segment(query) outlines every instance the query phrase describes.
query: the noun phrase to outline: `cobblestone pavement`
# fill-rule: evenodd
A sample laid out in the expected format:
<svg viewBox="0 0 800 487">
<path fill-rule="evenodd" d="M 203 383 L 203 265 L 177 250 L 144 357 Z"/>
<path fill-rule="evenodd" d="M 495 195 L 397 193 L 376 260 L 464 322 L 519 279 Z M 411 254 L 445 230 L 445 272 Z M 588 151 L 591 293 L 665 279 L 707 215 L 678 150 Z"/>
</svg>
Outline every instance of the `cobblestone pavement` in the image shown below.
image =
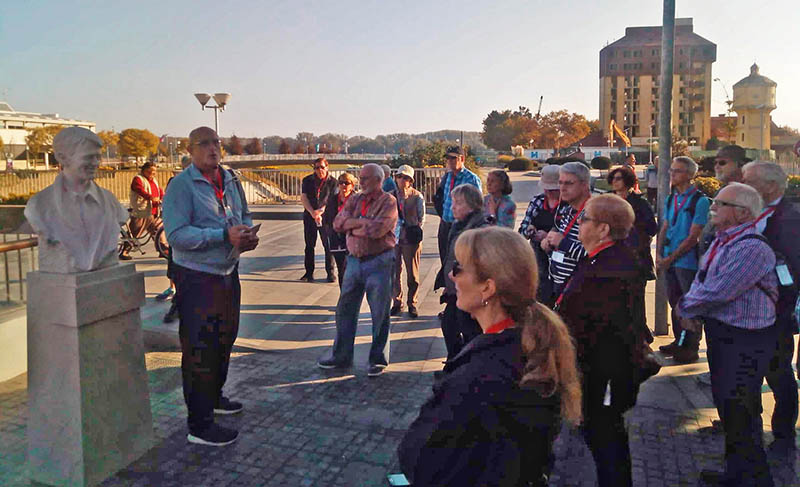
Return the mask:
<svg viewBox="0 0 800 487">
<path fill-rule="evenodd" d="M 242 260 L 242 323 L 225 394 L 244 403 L 245 411 L 240 415 L 219 418 L 219 423 L 239 429 L 239 441 L 226 449 L 189 445 L 186 440 L 185 409 L 180 384 L 180 354 L 174 346 L 176 327 L 159 323 L 168 304 L 154 302 L 152 297 L 166 287 L 163 262 L 143 256 L 136 257 L 137 269 L 145 273 L 148 303 L 142 314 L 148 335 L 147 367 L 157 443 L 146 455 L 101 485 L 110 486 L 386 486 L 386 474 L 399 472 L 395 451 L 402 436 L 430 391 L 433 370 L 440 370 L 445 351 L 436 315 L 439 310 L 438 295 L 430 291 L 438 262 L 435 237 L 438 218 L 427 222 L 421 270 L 423 298 L 418 321 L 394 316 L 391 331 L 391 365 L 381 377 L 367 378 L 366 365 L 370 333 L 368 307 L 362 307 L 353 369 L 332 372 L 318 369 L 314 362 L 331 346 L 334 333 L 333 314 L 338 293 L 337 284 L 297 282 L 302 272 L 302 222 L 264 221 L 259 249 Z M 700 469 L 722 467 L 722 436 L 698 432 L 717 416 L 710 399 L 710 390 L 698 381 L 699 374 L 707 370 L 703 353 L 698 364 L 679 366 L 666 359 L 661 373 L 643 385 L 637 406 L 628 415 L 635 486 L 695 486 Z M 26 376 L 0 383 L 0 486 L 30 486 L 25 468 L 27 404 Z M 555 444 L 557 460 L 551 486 L 595 486 L 593 461 L 578 432 L 564 429 Z M 791 464 L 772 464 L 778 486 L 800 485 L 798 458 Z M 771 392 L 764 390 L 766 430 L 772 409 Z M 657 338 L 657 346 L 670 338 Z"/>
</svg>

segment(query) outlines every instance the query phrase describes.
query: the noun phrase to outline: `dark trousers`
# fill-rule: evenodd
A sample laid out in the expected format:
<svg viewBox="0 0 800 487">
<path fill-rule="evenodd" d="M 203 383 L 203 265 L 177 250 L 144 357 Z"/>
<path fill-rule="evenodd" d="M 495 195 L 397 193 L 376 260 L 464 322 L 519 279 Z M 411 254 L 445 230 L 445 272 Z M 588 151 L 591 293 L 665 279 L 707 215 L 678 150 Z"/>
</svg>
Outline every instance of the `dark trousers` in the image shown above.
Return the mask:
<svg viewBox="0 0 800 487">
<path fill-rule="evenodd" d="M 188 411 L 188 424 L 190 432 L 198 433 L 209 427 L 214 421 L 213 410 L 222 396 L 222 389 L 226 381 L 232 347 L 238 333 L 241 293 L 238 269 L 226 276 L 215 275 L 191 270 L 176 264 L 175 269 L 178 308 L 180 319 L 179 334 L 182 351 L 182 362 L 183 392 Z"/>
<path fill-rule="evenodd" d="M 725 476 L 740 485 L 773 486 L 774 482 L 770 473 L 763 445 L 761 387 L 771 359 L 774 355 L 777 331 L 774 326 L 760 330 L 747 330 L 734 327 L 713 319 L 705 318 L 706 337 L 708 348 L 708 359 L 711 377 L 713 399 L 721 419 L 725 436 Z"/>
<path fill-rule="evenodd" d="M 447 360 L 454 358 L 468 342 L 483 332 L 480 326 L 469 314 L 459 309 L 456 305 L 456 296 L 442 296 L 446 305 L 441 322 L 442 331 L 447 351 Z"/>
<path fill-rule="evenodd" d="M 338 283 L 341 290 L 346 268 L 346 260 L 348 253 L 343 251 L 338 252 L 332 252 L 333 258 L 336 264 L 338 279 Z"/>
<path fill-rule="evenodd" d="M 595 463 L 599 487 L 624 487 L 632 485 L 632 470 L 628 436 L 622 414 L 609 407 L 598 405 L 587 408 L 585 422 L 581 430 L 585 441 L 591 452 Z"/>
<path fill-rule="evenodd" d="M 451 222 L 447 222 L 443 220 L 440 220 L 437 237 L 438 241 L 438 247 L 440 259 L 440 263 L 443 265 L 448 252 L 448 244 L 449 234 L 452 224 Z"/>
<path fill-rule="evenodd" d="M 773 434 L 776 439 L 786 439 L 794 443 L 796 435 L 796 424 L 798 417 L 798 392 L 795 374 L 792 368 L 792 360 L 794 352 L 794 336 L 790 327 L 784 327 L 778 333 L 776 350 L 770 361 L 766 374 L 766 380 L 773 392 L 775 400 L 775 406 L 771 421 Z"/>
<path fill-rule="evenodd" d="M 690 288 L 696 274 L 696 270 L 685 269 L 672 266 L 666 272 L 667 299 L 672 309 L 671 314 L 673 334 L 676 341 L 679 341 L 684 330 L 680 324 L 680 320 L 677 313 L 677 304 L 680 299 Z M 684 340 L 681 346 L 695 350 L 699 349 L 700 340 L 702 336 L 702 332 L 699 333 L 685 330 Z"/>
<path fill-rule="evenodd" d="M 328 240 L 325 234 L 324 226 L 318 226 L 314 220 L 308 212 L 304 211 L 303 216 L 305 248 L 305 257 L 304 262 L 306 274 L 313 275 L 315 268 L 315 250 L 318 234 L 322 241 L 325 255 L 325 267 L 327 274 L 333 275 L 333 257 L 330 251 Z"/>
</svg>

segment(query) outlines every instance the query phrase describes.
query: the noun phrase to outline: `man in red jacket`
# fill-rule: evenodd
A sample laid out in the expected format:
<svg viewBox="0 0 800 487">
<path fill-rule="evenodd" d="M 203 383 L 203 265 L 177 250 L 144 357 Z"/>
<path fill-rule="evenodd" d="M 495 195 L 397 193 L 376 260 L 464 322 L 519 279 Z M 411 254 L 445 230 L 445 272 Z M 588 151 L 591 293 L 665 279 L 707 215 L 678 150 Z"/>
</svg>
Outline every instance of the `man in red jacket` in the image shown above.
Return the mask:
<svg viewBox="0 0 800 487">
<path fill-rule="evenodd" d="M 129 225 L 131 235 L 136 238 L 140 237 L 148 230 L 154 237 L 161 223 L 159 208 L 164 192 L 155 179 L 156 167 L 153 162 L 146 162 L 142 167 L 139 175 L 135 176 L 131 184 L 130 200 L 131 214 Z M 126 241 L 119 256 L 120 260 L 131 260 L 129 253 L 131 244 Z"/>
</svg>

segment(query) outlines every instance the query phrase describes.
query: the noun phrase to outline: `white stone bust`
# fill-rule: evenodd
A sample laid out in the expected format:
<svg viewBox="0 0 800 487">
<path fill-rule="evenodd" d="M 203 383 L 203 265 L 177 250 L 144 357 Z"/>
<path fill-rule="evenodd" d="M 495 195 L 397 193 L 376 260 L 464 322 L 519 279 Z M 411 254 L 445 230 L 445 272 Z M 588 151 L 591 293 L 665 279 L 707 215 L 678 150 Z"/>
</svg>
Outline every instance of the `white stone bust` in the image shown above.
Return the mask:
<svg viewBox="0 0 800 487">
<path fill-rule="evenodd" d="M 86 272 L 118 264 L 118 241 L 120 233 L 120 225 L 128 220 L 128 214 L 112 193 L 100 187 L 93 181 L 100 162 L 102 142 L 100 138 L 88 129 L 77 127 L 69 127 L 60 131 L 53 139 L 54 152 L 62 170 L 52 185 L 39 192 L 30 199 L 24 211 L 25 217 L 39 236 L 39 268 L 41 272 L 62 273 Z"/>
</svg>

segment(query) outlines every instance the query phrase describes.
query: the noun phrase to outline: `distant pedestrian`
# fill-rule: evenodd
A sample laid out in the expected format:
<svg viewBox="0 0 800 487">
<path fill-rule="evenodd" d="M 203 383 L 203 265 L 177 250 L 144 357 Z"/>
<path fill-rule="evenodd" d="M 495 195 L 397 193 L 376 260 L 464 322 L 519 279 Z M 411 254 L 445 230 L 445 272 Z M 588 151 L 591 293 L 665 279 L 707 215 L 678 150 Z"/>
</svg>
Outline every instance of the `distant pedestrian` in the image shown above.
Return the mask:
<svg viewBox="0 0 800 487">
<path fill-rule="evenodd" d="M 512 199 L 510 195 L 513 191 L 513 187 L 508 175 L 505 170 L 494 170 L 489 173 L 487 177 L 487 189 L 488 193 L 484 199 L 484 211 L 487 215 L 490 221 L 499 226 L 514 228 L 516 213 L 516 204 Z"/>
<path fill-rule="evenodd" d="M 689 289 L 697 271 L 699 255 L 697 247 L 702 231 L 708 220 L 710 200 L 691 182 L 697 171 L 697 165 L 690 157 L 680 156 L 674 158 L 669 170 L 672 189 L 671 193 L 664 202 L 663 219 L 660 231 L 659 246 L 656 253 L 656 263 L 658 270 L 665 273 L 668 299 L 672 312 L 673 342 L 659 347 L 660 351 L 667 355 L 672 355 L 675 361 L 682 363 L 691 363 L 697 360 L 702 331 L 684 329 L 676 313 L 677 302 Z"/>
<path fill-rule="evenodd" d="M 179 334 L 182 352 L 183 392 L 188 411 L 189 442 L 208 446 L 225 446 L 238 438 L 238 431 L 217 425 L 214 420 L 214 414 L 226 415 L 242 412 L 243 405 L 224 396 L 223 391 L 227 376 L 232 348 L 238 333 L 241 293 L 238 271 L 239 253 L 253 250 L 259 242 L 257 234 L 251 229 L 252 219 L 240 184 L 231 172 L 223 170 L 219 165 L 221 154 L 220 140 L 215 131 L 207 127 L 200 127 L 189 133 L 189 148 L 193 164 L 173 179 L 164 202 L 165 227 L 173 258 L 180 320 Z"/>
<path fill-rule="evenodd" d="M 129 226 L 132 237 L 139 238 L 149 232 L 155 239 L 158 235 L 158 230 L 162 224 L 160 206 L 165 193 L 155 178 L 156 170 L 156 164 L 152 162 L 146 162 L 142 166 L 138 175 L 134 176 L 130 186 L 130 215 Z M 124 242 L 119 256 L 119 260 L 131 260 L 129 252 L 132 247 L 131 242 Z"/>
<path fill-rule="evenodd" d="M 445 160 L 447 171 L 442 177 L 435 196 L 434 201 L 437 212 L 441 218 L 438 231 L 438 242 L 440 261 L 444 263 L 448 248 L 448 241 L 450 229 L 455 219 L 452 210 L 452 200 L 451 193 L 454 188 L 462 184 L 470 184 L 481 190 L 481 181 L 477 175 L 464 167 L 465 159 L 464 151 L 458 146 L 451 146 L 446 149 Z"/>
<path fill-rule="evenodd" d="M 553 304 L 576 267 L 578 262 L 587 253 L 579 239 L 580 217 L 591 195 L 590 190 L 590 172 L 584 164 L 579 162 L 570 162 L 560 166 L 559 179 L 560 194 L 562 202 L 556 215 L 555 226 L 541 243 L 541 248 L 549 253 L 549 276 L 552 294 L 544 302 L 549 305 Z"/>
<path fill-rule="evenodd" d="M 756 230 L 763 234 L 770 246 L 785 266 L 782 279 L 779 283 L 779 298 L 776 308 L 777 345 L 766 374 L 766 380 L 773 392 L 775 404 L 771 422 L 774 440 L 769 447 L 770 452 L 786 457 L 796 451 L 796 425 L 798 417 L 798 393 L 795 373 L 792 368 L 792 359 L 795 351 L 794 336 L 797 332 L 797 321 L 793 313 L 798 297 L 798 285 L 800 281 L 800 210 L 783 196 L 787 185 L 787 175 L 777 163 L 754 161 L 743 166 L 743 182 L 756 189 L 767 205 L 756 220 Z"/>
<path fill-rule="evenodd" d="M 344 172 L 337 178 L 338 186 L 338 191 L 330 194 L 323 215 L 323 227 L 328 243 L 328 247 L 336 264 L 338 277 L 338 283 L 341 290 L 345 272 L 347 255 L 346 234 L 337 232 L 333 228 L 333 223 L 337 215 L 343 208 L 347 201 L 355 192 L 355 186 L 357 179 L 352 174 Z"/>
<path fill-rule="evenodd" d="M 347 234 L 348 255 L 344 278 L 336 311 L 336 337 L 330 354 L 318 361 L 318 367 L 325 369 L 343 368 L 352 366 L 359 311 L 366 292 L 372 319 L 372 341 L 369 357 L 368 377 L 381 375 L 389 362 L 389 347 L 390 311 L 396 238 L 394 232 L 397 220 L 397 202 L 393 196 L 382 191 L 383 171 L 377 164 L 365 164 L 361 170 L 359 179 L 361 188 L 359 193 L 349 198 L 334 220 L 333 229 L 338 232 Z"/>
<path fill-rule="evenodd" d="M 636 168 L 635 168 L 637 161 L 634 153 L 629 153 L 626 157 L 622 165 L 622 166 L 631 169 L 636 175 Z M 638 180 L 638 176 L 634 183 L 633 188 L 634 193 L 641 193 Z"/>
<path fill-rule="evenodd" d="M 302 179 L 301 199 L 304 209 L 303 220 L 305 247 L 304 260 L 305 274 L 299 279 L 314 283 L 315 257 L 315 250 L 318 233 L 322 241 L 325 258 L 325 267 L 328 282 L 335 282 L 333 271 L 333 260 L 322 226 L 322 216 L 325 211 L 327 203 L 331 194 L 336 192 L 337 182 L 334 178 L 329 176 L 328 167 L 328 162 L 323 156 L 314 161 L 314 173 Z"/>
<path fill-rule="evenodd" d="M 647 201 L 653 208 L 657 208 L 658 178 L 658 164 L 659 158 L 657 155 L 652 162 L 648 165 L 646 170 L 647 192 Z"/>
<path fill-rule="evenodd" d="M 545 303 L 552 294 L 551 284 L 549 280 L 549 255 L 541 248 L 541 243 L 546 237 L 549 231 L 554 227 L 556 214 L 561 201 L 558 181 L 559 177 L 559 165 L 548 165 L 542 168 L 539 186 L 542 192 L 533 198 L 529 204 L 522 222 L 518 230 L 521 235 L 530 240 L 532 246 L 537 259 L 537 266 L 540 277 L 539 282 L 537 299 Z"/>
<path fill-rule="evenodd" d="M 483 212 L 482 194 L 477 188 L 469 184 L 462 184 L 454 188 L 451 194 L 453 215 L 455 219 L 448 237 L 448 251 L 443 265 L 437 278 L 437 282 L 443 282 L 445 288 L 439 300 L 446 306 L 441 318 L 441 326 L 447 352 L 447 359 L 451 360 L 461 351 L 464 346 L 481 333 L 481 327 L 470 314 L 458 308 L 456 301 L 457 294 L 454 282 L 450 276 L 453 268 L 457 263 L 455 256 L 455 247 L 458 237 L 467 230 L 488 226 L 489 222 Z"/>
<path fill-rule="evenodd" d="M 414 486 L 510 486 L 543 487 L 548 485 L 548 476 L 553 463 L 553 442 L 563 422 L 577 426 L 581 417 L 581 395 L 572 340 L 564 324 L 556 314 L 535 300 L 538 276 L 534 257 L 529 244 L 511 230 L 497 227 L 465 231 L 456 242 L 455 253 L 457 260 L 449 273 L 456 284 L 458 308 L 476 317 L 483 332 L 452 361 L 447 362 L 443 373 L 433 386 L 433 395 L 421 408 L 418 417 L 410 426 L 398 449 L 400 468 Z"/>
<path fill-rule="evenodd" d="M 702 257 L 699 270 L 689 290 L 677 305 L 677 314 L 684 320 L 683 329 L 697 327 L 696 321 L 701 320 L 705 323 L 708 362 L 711 376 L 712 397 L 721 419 L 725 440 L 724 472 L 703 471 L 700 478 L 708 484 L 731 486 L 774 486 L 763 445 L 763 431 L 761 415 L 762 384 L 775 351 L 778 334 L 775 324 L 778 295 L 775 254 L 757 231 L 755 220 L 762 213 L 763 203 L 757 191 L 743 184 L 731 182 L 718 193 L 711 206 L 711 218 L 717 229 L 717 236 L 708 252 Z"/>
<path fill-rule="evenodd" d="M 398 243 L 396 247 L 394 280 L 393 305 L 391 309 L 391 315 L 399 315 L 404 305 L 401 278 L 404 265 L 406 270 L 408 293 L 407 300 L 409 317 L 418 318 L 418 305 L 420 278 L 419 271 L 420 257 L 422 248 L 423 228 L 425 220 L 425 196 L 413 187 L 414 179 L 414 169 L 408 165 L 403 165 L 398 168 L 396 175 L 397 190 L 396 195 L 398 207 L 398 220 L 401 225 Z"/>
</svg>

